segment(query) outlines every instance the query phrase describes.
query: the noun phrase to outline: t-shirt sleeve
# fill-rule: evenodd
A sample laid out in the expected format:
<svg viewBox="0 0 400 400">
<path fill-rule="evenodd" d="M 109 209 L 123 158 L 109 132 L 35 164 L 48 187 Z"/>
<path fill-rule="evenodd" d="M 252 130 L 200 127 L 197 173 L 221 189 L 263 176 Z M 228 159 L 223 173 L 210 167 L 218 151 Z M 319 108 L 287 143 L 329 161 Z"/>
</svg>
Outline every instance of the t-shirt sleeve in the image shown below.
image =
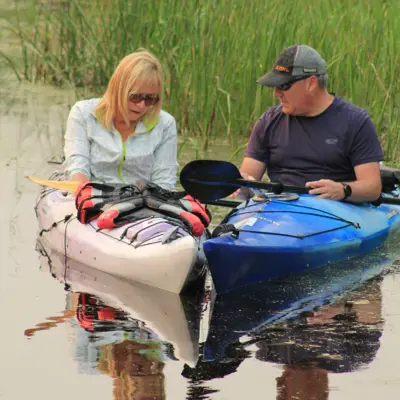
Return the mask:
<svg viewBox="0 0 400 400">
<path fill-rule="evenodd" d="M 253 128 L 245 153 L 245 157 L 249 157 L 261 162 L 267 163 L 268 159 L 268 152 L 266 142 L 266 120 L 268 119 L 268 115 L 266 112 L 262 117 L 258 119 Z"/>
<path fill-rule="evenodd" d="M 351 162 L 353 167 L 367 163 L 383 161 L 384 157 L 383 153 L 376 130 L 369 116 L 367 115 L 358 131 L 356 131 L 352 144 L 351 148 L 350 155 Z"/>
</svg>

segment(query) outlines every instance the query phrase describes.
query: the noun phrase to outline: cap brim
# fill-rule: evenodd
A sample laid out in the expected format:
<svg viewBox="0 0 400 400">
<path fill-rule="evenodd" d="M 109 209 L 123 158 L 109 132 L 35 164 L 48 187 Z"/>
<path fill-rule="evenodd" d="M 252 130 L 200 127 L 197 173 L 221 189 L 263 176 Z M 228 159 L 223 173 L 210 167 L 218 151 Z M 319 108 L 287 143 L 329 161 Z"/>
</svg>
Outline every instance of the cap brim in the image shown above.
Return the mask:
<svg viewBox="0 0 400 400">
<path fill-rule="evenodd" d="M 259 84 L 270 87 L 276 87 L 289 82 L 294 78 L 292 76 L 286 73 L 283 73 L 275 71 L 270 71 L 270 72 L 260 78 L 256 81 Z"/>
</svg>

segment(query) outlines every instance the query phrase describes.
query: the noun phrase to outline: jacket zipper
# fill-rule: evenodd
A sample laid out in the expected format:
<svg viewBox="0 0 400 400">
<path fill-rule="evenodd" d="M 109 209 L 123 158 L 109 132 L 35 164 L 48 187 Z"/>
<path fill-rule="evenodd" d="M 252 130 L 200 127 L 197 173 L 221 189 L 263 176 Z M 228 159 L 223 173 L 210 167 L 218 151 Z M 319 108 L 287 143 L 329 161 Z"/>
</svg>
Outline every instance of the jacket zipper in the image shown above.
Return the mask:
<svg viewBox="0 0 400 400">
<path fill-rule="evenodd" d="M 121 157 L 117 169 L 118 176 L 122 183 L 125 183 L 122 176 L 122 167 L 126 159 L 126 146 L 123 141 L 121 135 L 118 136 L 120 136 L 122 151 Z"/>
</svg>

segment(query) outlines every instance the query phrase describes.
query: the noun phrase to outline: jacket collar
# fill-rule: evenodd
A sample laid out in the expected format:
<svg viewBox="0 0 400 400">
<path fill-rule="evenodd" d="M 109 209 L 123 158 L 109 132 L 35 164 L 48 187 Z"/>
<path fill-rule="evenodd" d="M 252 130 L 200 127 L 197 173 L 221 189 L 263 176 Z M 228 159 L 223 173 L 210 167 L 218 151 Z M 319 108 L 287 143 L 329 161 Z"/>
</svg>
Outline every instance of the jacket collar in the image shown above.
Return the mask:
<svg viewBox="0 0 400 400">
<path fill-rule="evenodd" d="M 156 116 L 155 118 L 150 118 L 146 117 L 139 121 L 136 127 L 135 134 L 141 134 L 150 132 L 156 125 L 159 121 L 160 120 L 160 116 Z M 91 110 L 91 114 L 97 119 L 97 118 L 95 110 L 95 109 Z"/>
</svg>

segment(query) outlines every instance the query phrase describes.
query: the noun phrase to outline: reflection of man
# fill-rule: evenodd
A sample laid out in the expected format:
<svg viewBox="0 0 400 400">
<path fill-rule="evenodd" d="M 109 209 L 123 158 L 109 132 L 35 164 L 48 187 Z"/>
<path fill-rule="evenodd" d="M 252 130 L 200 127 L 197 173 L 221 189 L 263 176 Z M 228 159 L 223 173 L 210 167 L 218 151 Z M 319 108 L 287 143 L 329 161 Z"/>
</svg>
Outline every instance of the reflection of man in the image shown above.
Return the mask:
<svg viewBox="0 0 400 400">
<path fill-rule="evenodd" d="M 324 369 L 318 368 L 315 364 L 311 363 L 312 364 L 298 365 L 286 365 L 281 377 L 277 378 L 277 400 L 324 400 L 328 399 L 328 371 Z"/>
<path fill-rule="evenodd" d="M 323 306 L 319 311 L 306 316 L 304 320 L 305 325 L 299 325 L 284 330 L 265 332 L 262 341 L 257 342 L 256 358 L 263 361 L 280 363 L 284 365 L 282 376 L 277 379 L 277 387 L 278 391 L 277 400 L 287 400 L 295 398 L 299 400 L 324 400 L 328 398 L 328 372 L 350 372 L 368 364 L 372 361 L 379 347 L 382 326 L 381 311 L 381 296 L 380 279 L 366 283 L 356 291 L 345 296 L 331 305 Z"/>
</svg>

